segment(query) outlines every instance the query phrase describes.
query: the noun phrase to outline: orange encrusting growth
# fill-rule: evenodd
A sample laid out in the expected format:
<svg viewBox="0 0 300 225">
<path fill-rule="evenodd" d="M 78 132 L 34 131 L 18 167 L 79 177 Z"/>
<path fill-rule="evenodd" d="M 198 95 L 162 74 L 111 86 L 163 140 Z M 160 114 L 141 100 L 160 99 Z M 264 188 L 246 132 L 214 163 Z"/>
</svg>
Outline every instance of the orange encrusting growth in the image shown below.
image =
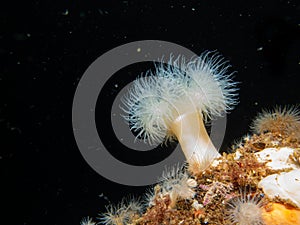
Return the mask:
<svg viewBox="0 0 300 225">
<path fill-rule="evenodd" d="M 300 209 L 292 208 L 279 203 L 270 203 L 263 208 L 262 217 L 266 225 L 300 225 Z"/>
</svg>

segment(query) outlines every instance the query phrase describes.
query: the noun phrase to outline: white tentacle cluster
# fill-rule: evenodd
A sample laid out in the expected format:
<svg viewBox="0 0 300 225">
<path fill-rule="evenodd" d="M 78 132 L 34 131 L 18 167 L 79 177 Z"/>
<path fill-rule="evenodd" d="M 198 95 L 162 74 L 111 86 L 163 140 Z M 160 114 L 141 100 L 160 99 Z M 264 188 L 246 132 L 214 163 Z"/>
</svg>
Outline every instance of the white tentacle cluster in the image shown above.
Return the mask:
<svg viewBox="0 0 300 225">
<path fill-rule="evenodd" d="M 127 95 L 123 99 L 124 108 L 123 109 L 126 114 L 125 119 L 131 124 L 131 129 L 138 133 L 137 137 L 141 137 L 150 144 L 161 143 L 165 138 L 170 139 L 174 138 L 171 132 L 169 131 L 170 125 L 179 115 L 179 114 L 188 110 L 194 111 L 196 110 L 206 118 L 213 116 L 219 116 L 223 113 L 231 109 L 237 102 L 236 95 L 236 82 L 232 82 L 232 74 L 227 74 L 230 65 L 217 53 L 205 52 L 199 57 L 194 58 L 188 61 L 183 57 L 179 57 L 175 59 L 171 58 L 167 65 L 162 63 L 157 63 L 155 72 L 148 71 L 145 75 L 140 77 L 134 81 L 132 86 Z"/>
</svg>

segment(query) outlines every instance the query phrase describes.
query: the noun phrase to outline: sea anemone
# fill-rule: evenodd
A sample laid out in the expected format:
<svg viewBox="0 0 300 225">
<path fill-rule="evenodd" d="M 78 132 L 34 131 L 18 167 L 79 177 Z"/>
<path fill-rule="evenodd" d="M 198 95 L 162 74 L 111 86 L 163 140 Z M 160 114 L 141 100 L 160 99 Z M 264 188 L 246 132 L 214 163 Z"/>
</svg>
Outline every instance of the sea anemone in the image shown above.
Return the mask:
<svg viewBox="0 0 300 225">
<path fill-rule="evenodd" d="M 136 200 L 132 198 L 130 199 L 124 199 L 119 203 L 116 205 L 109 204 L 106 208 L 106 212 L 101 214 L 99 219 L 101 224 L 108 225 L 124 225 L 130 223 L 134 216 L 140 214 L 142 209 L 142 204 L 141 204 Z"/>
<path fill-rule="evenodd" d="M 206 121 L 214 116 L 220 116 L 227 111 L 232 109 L 237 102 L 236 97 L 236 82 L 232 82 L 232 74 L 226 74 L 230 66 L 221 56 L 215 53 L 205 52 L 200 57 L 194 58 L 187 62 L 183 56 L 176 59 L 171 58 L 167 65 L 162 63 L 157 64 L 155 72 L 149 71 L 143 76 L 134 81 L 132 87 L 123 99 L 123 109 L 126 114 L 125 118 L 129 123 L 133 131 L 137 133 L 137 137 L 141 137 L 150 144 L 161 143 L 165 140 L 178 140 L 188 162 L 192 164 L 192 159 L 196 156 L 199 160 L 204 156 L 209 159 L 209 163 L 220 155 L 209 138 L 203 120 Z"/>
<path fill-rule="evenodd" d="M 299 109 L 295 106 L 286 107 L 288 106 L 286 106 L 282 107 L 278 106 L 273 109 L 269 110 L 264 110 L 260 113 L 258 115 L 254 120 L 252 123 L 251 128 L 255 133 L 262 133 L 271 132 L 273 133 L 278 132 L 285 135 L 288 135 L 294 132 L 297 132 L 300 137 L 300 113 Z"/>
<path fill-rule="evenodd" d="M 264 224 L 262 217 L 262 202 L 259 197 L 258 195 L 253 195 L 255 196 L 251 197 L 251 194 L 247 194 L 246 192 L 240 192 L 240 196 L 239 197 L 235 197 L 228 202 L 226 212 L 225 211 L 226 219 L 229 220 L 232 224 L 247 225 L 260 225 Z"/>
<path fill-rule="evenodd" d="M 143 204 L 147 209 L 147 207 L 151 207 L 155 205 L 155 201 L 156 195 L 157 194 L 154 189 L 155 188 L 149 188 L 151 189 L 147 189 L 142 202 L 143 202 Z"/>
<path fill-rule="evenodd" d="M 92 219 L 88 217 L 84 218 L 83 218 L 80 223 L 80 225 L 95 225 L 96 223 L 92 221 Z"/>
<path fill-rule="evenodd" d="M 159 183 L 161 187 L 163 196 L 164 195 L 169 195 L 171 200 L 170 207 L 173 208 L 176 204 L 177 200 L 182 199 L 192 199 L 196 193 L 194 189 L 197 185 L 197 184 L 196 180 L 195 180 L 189 176 L 184 167 L 178 165 L 176 166 L 171 168 L 164 171 L 161 178 L 159 179 Z"/>
</svg>

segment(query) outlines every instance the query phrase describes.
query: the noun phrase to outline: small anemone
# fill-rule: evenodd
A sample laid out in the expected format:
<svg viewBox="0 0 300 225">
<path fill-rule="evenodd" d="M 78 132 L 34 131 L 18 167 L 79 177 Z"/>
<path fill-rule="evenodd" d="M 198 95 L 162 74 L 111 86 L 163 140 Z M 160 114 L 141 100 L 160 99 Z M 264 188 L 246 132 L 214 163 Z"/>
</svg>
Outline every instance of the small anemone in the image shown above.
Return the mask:
<svg viewBox="0 0 300 225">
<path fill-rule="evenodd" d="M 80 225 L 95 225 L 96 223 L 92 221 L 92 219 L 88 217 L 84 218 L 83 218 L 80 223 Z"/>
<path fill-rule="evenodd" d="M 240 196 L 232 198 L 227 204 L 227 206 L 225 214 L 225 219 L 230 221 L 232 224 L 247 225 L 262 225 L 264 224 L 262 216 L 262 201 L 258 195 L 251 196 L 250 192 L 248 195 L 246 192 L 242 192 L 241 191 Z"/>
<path fill-rule="evenodd" d="M 106 212 L 101 214 L 99 220 L 100 220 L 100 224 L 109 225 L 124 225 L 130 223 L 134 216 L 134 215 L 138 215 L 141 213 L 142 209 L 142 204 L 135 199 L 133 198 L 129 198 L 131 199 L 124 199 L 119 203 L 116 205 L 109 204 L 106 208 Z"/>
<path fill-rule="evenodd" d="M 155 201 L 156 193 L 154 189 L 155 188 L 150 188 L 152 189 L 147 189 L 142 202 L 144 203 L 142 204 L 146 207 L 151 207 L 155 205 Z"/>
<path fill-rule="evenodd" d="M 258 115 L 254 120 L 252 123 L 251 128 L 255 133 L 259 133 L 272 132 L 270 133 L 280 132 L 281 134 L 285 134 L 287 135 L 292 133 L 293 132 L 298 132 L 300 135 L 300 112 L 297 106 L 289 106 L 291 107 L 286 106 L 282 107 L 278 106 L 273 109 L 269 110 L 264 110 L 260 113 Z"/>
<path fill-rule="evenodd" d="M 178 165 L 170 169 L 164 171 L 161 178 L 160 179 L 160 183 L 162 190 L 162 194 L 165 195 L 169 195 L 171 200 L 171 202 L 170 207 L 174 207 L 179 199 L 190 199 L 194 197 L 195 193 L 196 193 L 194 189 L 197 185 L 197 181 L 192 178 L 189 175 L 186 171 L 186 167 Z"/>
</svg>

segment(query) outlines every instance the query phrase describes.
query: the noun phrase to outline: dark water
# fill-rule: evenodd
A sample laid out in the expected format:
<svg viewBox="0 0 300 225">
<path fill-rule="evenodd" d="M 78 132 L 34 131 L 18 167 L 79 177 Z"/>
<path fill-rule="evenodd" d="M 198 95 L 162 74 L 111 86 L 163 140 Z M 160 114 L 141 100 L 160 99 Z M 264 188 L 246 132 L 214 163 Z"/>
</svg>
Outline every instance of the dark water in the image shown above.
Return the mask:
<svg viewBox="0 0 300 225">
<path fill-rule="evenodd" d="M 9 212 L 14 214 L 10 224 L 79 224 L 80 219 L 85 216 L 96 216 L 108 202 L 106 198 L 113 202 L 120 200 L 122 196 L 129 194 L 141 195 L 147 187 L 134 187 L 117 184 L 101 177 L 85 162 L 78 149 L 72 132 L 72 107 L 73 97 L 80 78 L 91 63 L 104 53 L 116 47 L 129 42 L 143 40 L 164 40 L 181 45 L 199 54 L 205 50 L 218 50 L 232 65 L 232 71 L 237 71 L 235 80 L 240 82 L 239 103 L 227 118 L 226 134 L 221 150 L 226 151 L 234 140 L 247 133 L 252 119 L 261 108 L 298 103 L 300 99 L 299 82 L 299 46 L 299 20 L 300 6 L 297 1 L 252 1 L 247 3 L 239 1 L 222 2 L 218 1 L 162 2 L 119 1 L 112 3 L 102 3 L 102 1 L 36 1 L 27 2 L 21 1 L 13 1 L 0 9 L 0 85 L 1 95 L 0 115 L 1 143 L 0 154 L 2 198 L 1 202 Z M 99 132 L 108 144 L 111 140 L 113 146 L 108 146 L 114 156 L 128 163 L 143 165 L 158 162 L 172 152 L 172 147 L 146 154 L 136 153 L 117 144 L 109 123 L 109 109 L 114 98 L 121 88 L 147 68 L 149 64 L 142 63 L 127 68 L 108 84 L 100 97 L 104 100 L 97 104 L 96 117 L 97 126 L 106 126 L 107 132 Z M 102 113 L 101 108 L 107 113 Z"/>
</svg>

